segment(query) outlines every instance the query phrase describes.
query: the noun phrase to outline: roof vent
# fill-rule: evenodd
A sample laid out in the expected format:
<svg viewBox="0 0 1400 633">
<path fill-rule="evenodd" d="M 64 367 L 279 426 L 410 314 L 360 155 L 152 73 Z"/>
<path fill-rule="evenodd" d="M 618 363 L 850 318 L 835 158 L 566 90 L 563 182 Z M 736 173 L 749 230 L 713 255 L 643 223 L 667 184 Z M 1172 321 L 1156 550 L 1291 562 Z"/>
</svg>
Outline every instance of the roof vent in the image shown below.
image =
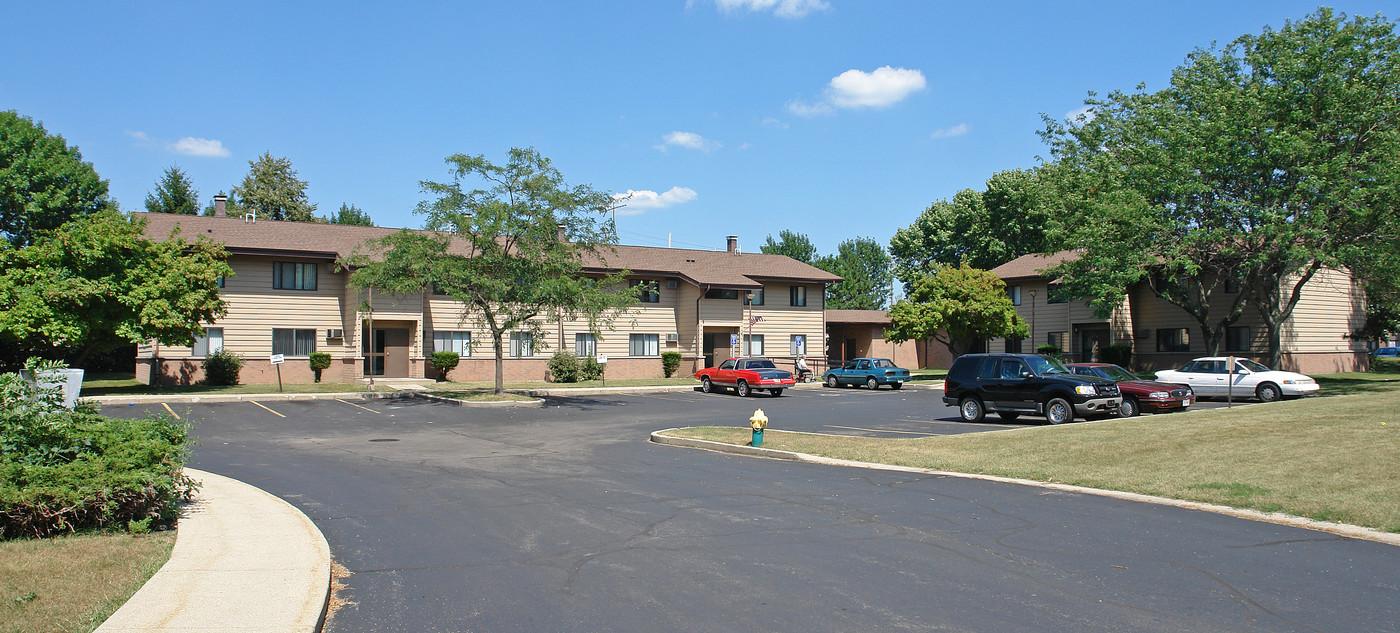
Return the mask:
<svg viewBox="0 0 1400 633">
<path fill-rule="evenodd" d="M 246 212 L 243 217 L 245 224 L 249 223 L 256 224 L 256 212 Z"/>
</svg>

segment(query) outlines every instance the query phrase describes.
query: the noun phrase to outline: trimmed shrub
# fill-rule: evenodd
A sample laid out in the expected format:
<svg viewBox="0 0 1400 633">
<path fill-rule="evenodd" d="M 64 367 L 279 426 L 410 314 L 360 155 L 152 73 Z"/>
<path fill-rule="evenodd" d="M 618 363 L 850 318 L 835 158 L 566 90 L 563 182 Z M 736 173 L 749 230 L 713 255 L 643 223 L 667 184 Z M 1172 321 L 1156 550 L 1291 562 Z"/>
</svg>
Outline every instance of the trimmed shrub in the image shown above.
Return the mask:
<svg viewBox="0 0 1400 633">
<path fill-rule="evenodd" d="M 115 527 L 132 531 L 173 526 L 181 502 L 190 500 L 195 485 L 182 472 L 188 449 L 188 426 L 165 414 L 136 420 L 118 420 L 99 415 L 95 406 L 82 403 L 72 412 L 63 408 L 61 390 L 38 388 L 12 374 L 0 376 L 0 539 L 43 537 L 65 532 Z M 31 361 L 26 365 L 32 371 L 53 368 Z"/>
<path fill-rule="evenodd" d="M 460 354 L 450 351 L 438 351 L 431 354 L 431 362 L 437 374 L 436 380 L 439 382 L 445 382 L 449 371 L 457 366 L 460 362 Z"/>
<path fill-rule="evenodd" d="M 1127 368 L 1133 355 L 1132 346 L 1127 344 L 1115 344 L 1100 348 L 1099 355 L 1101 362 L 1115 364 Z"/>
<path fill-rule="evenodd" d="M 239 384 L 239 375 L 245 362 L 242 357 L 226 349 L 222 349 L 217 352 L 210 354 L 204 359 L 202 366 L 204 373 L 204 384 L 212 386 L 226 386 Z"/>
<path fill-rule="evenodd" d="M 1047 344 L 1039 346 L 1035 349 L 1036 354 L 1057 358 L 1061 356 L 1062 350 L 1056 346 Z"/>
<path fill-rule="evenodd" d="M 321 383 L 322 371 L 330 367 L 332 359 L 328 353 L 320 352 L 314 352 L 309 355 L 309 364 L 314 373 L 314 382 Z"/>
<path fill-rule="evenodd" d="M 598 380 L 602 377 L 604 369 L 604 365 L 597 362 L 596 358 L 591 356 L 583 359 L 581 367 L 581 380 L 586 381 Z"/>
<path fill-rule="evenodd" d="M 555 352 L 548 364 L 549 372 L 555 382 L 566 383 L 578 382 L 582 374 L 582 367 L 578 358 L 571 352 L 562 349 Z"/>
<path fill-rule="evenodd" d="M 661 354 L 661 358 L 664 374 L 666 378 L 672 377 L 679 367 L 682 360 L 682 355 L 680 352 L 668 351 Z"/>
</svg>

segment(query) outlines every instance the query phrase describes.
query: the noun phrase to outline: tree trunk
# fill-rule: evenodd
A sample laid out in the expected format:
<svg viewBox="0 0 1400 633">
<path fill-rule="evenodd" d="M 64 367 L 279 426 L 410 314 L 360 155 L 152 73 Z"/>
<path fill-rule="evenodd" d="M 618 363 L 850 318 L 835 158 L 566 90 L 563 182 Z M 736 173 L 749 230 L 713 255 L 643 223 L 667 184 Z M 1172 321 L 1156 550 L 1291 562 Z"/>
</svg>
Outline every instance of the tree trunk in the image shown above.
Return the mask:
<svg viewBox="0 0 1400 633">
<path fill-rule="evenodd" d="M 503 331 L 492 330 L 492 334 L 495 362 L 495 380 L 494 393 L 499 395 L 503 393 L 503 368 L 504 364 L 503 341 Z"/>
<path fill-rule="evenodd" d="M 1264 277 L 1265 281 L 1256 293 L 1255 305 L 1266 328 L 1267 345 L 1265 363 L 1272 369 L 1280 369 L 1282 353 L 1282 330 L 1300 299 L 1303 287 L 1316 273 L 1322 266 L 1321 262 L 1313 260 L 1293 285 L 1285 302 L 1283 295 L 1283 278 L 1285 273 L 1275 272 Z"/>
</svg>

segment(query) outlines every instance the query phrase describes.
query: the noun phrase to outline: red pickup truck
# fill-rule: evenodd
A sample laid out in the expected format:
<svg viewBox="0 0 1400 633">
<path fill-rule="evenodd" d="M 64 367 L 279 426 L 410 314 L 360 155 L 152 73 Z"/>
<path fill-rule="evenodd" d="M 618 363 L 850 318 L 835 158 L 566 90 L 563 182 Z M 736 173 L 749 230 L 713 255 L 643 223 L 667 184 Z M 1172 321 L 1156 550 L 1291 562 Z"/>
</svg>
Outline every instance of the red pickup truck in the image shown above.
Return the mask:
<svg viewBox="0 0 1400 633">
<path fill-rule="evenodd" d="M 770 359 L 759 357 L 733 358 L 723 361 L 720 366 L 701 369 L 694 377 L 702 382 L 702 392 L 709 393 L 718 388 L 734 388 L 739 396 L 746 397 L 753 391 L 767 391 L 773 396 L 780 396 L 785 388 L 793 386 L 795 382 L 790 371 L 777 369 Z"/>
</svg>

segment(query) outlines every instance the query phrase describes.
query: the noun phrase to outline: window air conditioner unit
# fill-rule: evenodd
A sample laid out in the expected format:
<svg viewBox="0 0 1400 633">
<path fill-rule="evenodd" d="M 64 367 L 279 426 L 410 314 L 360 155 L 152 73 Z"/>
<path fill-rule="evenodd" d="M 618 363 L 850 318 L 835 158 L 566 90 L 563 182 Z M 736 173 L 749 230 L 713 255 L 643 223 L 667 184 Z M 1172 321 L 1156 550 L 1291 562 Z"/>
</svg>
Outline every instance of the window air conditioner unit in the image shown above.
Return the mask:
<svg viewBox="0 0 1400 633">
<path fill-rule="evenodd" d="M 668 333 L 666 336 L 666 342 L 678 342 L 678 333 Z"/>
<path fill-rule="evenodd" d="M 1146 339 L 1150 337 L 1150 330 L 1145 328 L 1137 330 L 1135 337 L 1137 339 Z"/>
<path fill-rule="evenodd" d="M 327 329 L 327 340 L 343 340 L 343 329 Z"/>
<path fill-rule="evenodd" d="M 678 281 L 675 279 L 666 279 L 666 289 L 676 289 L 678 286 Z"/>
</svg>

